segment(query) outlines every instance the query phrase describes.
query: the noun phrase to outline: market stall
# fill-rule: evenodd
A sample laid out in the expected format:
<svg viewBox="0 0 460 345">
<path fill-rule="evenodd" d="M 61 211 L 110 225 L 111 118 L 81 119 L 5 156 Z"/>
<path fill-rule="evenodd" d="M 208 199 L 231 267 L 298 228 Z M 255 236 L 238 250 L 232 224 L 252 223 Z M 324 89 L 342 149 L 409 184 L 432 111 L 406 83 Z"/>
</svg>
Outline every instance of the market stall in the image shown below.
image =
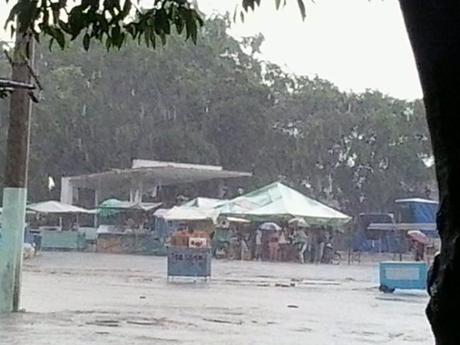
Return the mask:
<svg viewBox="0 0 460 345">
<path fill-rule="evenodd" d="M 51 200 L 28 205 L 26 209 L 33 212 L 37 215 L 36 220 L 36 226 L 31 226 L 30 232 L 40 236 L 40 243 L 41 249 L 48 250 L 83 250 L 86 246 L 85 233 L 79 230 L 79 216 L 86 214 L 94 214 L 94 211 L 56 201 Z"/>
<path fill-rule="evenodd" d="M 211 259 L 212 257 L 210 239 L 207 233 L 203 231 L 195 231 L 191 229 L 184 229 L 172 236 L 170 244 L 168 248 L 167 273 L 168 279 L 172 279 L 175 277 L 184 277 L 203 278 L 208 279 L 211 275 Z"/>
<path fill-rule="evenodd" d="M 96 251 L 105 253 L 130 254 L 140 253 L 149 254 L 161 254 L 161 246 L 159 240 L 152 231 L 152 221 L 154 212 L 161 206 L 161 203 L 146 203 L 125 201 L 116 199 L 107 199 L 99 205 L 97 210 L 99 226 L 97 227 Z"/>
<path fill-rule="evenodd" d="M 168 221 L 174 221 L 179 222 L 179 228 L 170 236 L 169 243 L 167 247 L 168 258 L 167 263 L 167 274 L 169 280 L 175 277 L 188 277 L 208 279 L 211 275 L 211 261 L 212 255 L 210 234 L 214 233 L 214 224 L 217 218 L 217 213 L 211 209 L 201 209 L 196 207 L 182 206 L 176 206 L 167 210 L 159 210 L 154 214 Z"/>
</svg>

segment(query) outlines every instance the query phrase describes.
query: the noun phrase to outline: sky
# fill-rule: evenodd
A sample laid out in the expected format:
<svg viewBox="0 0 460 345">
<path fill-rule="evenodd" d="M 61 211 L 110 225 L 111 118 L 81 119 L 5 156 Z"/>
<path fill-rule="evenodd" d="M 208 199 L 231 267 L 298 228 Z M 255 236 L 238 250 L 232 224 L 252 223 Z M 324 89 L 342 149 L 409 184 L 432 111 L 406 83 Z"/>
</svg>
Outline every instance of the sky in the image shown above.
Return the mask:
<svg viewBox="0 0 460 345">
<path fill-rule="evenodd" d="M 260 58 L 279 64 L 285 70 L 295 74 L 321 77 L 335 83 L 341 90 L 360 92 L 370 89 L 375 89 L 394 97 L 411 100 L 422 96 L 412 53 L 397 0 L 312 0 L 307 0 L 307 19 L 302 21 L 296 0 L 287 0 L 287 6 L 276 11 L 275 0 L 262 0 L 263 5 L 253 13 L 246 16 L 244 23 L 240 21 L 232 25 L 231 34 L 237 38 L 262 33 L 265 37 Z M 242 0 L 197 0 L 200 10 L 210 15 L 228 12 L 233 14 L 236 6 Z M 0 0 L 0 23 L 4 23 L 8 11 L 4 0 Z M 8 38 L 7 33 L 1 32 L 1 38 Z"/>
</svg>

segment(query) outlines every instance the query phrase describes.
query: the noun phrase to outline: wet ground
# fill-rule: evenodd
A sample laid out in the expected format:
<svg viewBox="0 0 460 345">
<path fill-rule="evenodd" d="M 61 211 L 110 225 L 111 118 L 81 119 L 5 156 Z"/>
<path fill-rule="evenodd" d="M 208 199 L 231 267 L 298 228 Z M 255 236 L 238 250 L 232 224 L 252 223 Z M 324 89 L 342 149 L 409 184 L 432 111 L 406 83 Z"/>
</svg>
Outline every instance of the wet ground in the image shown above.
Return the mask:
<svg viewBox="0 0 460 345">
<path fill-rule="evenodd" d="M 377 290 L 377 268 L 376 264 L 346 265 L 309 265 L 274 263 L 213 261 L 213 280 L 207 284 L 181 282 L 167 283 L 165 276 L 166 266 L 165 258 L 135 256 L 72 253 L 43 253 L 27 263 L 23 277 L 23 294 L 22 305 L 26 311 L 0 320 L 0 343 L 12 345 L 72 345 L 95 344 L 99 345 L 190 344 L 265 344 L 356 345 L 360 344 L 417 345 L 434 344 L 424 317 L 424 310 L 427 298 L 424 293 L 398 293 L 386 296 Z"/>
</svg>

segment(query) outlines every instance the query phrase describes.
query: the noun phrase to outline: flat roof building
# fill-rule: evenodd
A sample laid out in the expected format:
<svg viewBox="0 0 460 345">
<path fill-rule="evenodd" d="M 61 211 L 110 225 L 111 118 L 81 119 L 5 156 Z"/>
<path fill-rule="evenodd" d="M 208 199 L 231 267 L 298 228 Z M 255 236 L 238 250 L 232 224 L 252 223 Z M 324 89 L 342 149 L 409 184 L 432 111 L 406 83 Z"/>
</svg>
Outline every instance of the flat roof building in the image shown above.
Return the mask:
<svg viewBox="0 0 460 345">
<path fill-rule="evenodd" d="M 106 197 L 108 193 L 115 191 L 122 193 L 129 194 L 129 200 L 133 202 L 141 202 L 144 194 L 155 195 L 159 187 L 177 185 L 207 181 L 218 180 L 222 181 L 228 179 L 249 177 L 253 174 L 246 172 L 232 171 L 224 170 L 221 166 L 180 163 L 149 160 L 134 159 L 132 163 L 132 167 L 128 169 L 112 169 L 107 171 L 77 176 L 63 177 L 61 180 L 61 201 L 66 203 L 73 204 L 78 198 L 78 189 L 85 189 L 93 190 L 95 195 L 95 206 Z"/>
</svg>

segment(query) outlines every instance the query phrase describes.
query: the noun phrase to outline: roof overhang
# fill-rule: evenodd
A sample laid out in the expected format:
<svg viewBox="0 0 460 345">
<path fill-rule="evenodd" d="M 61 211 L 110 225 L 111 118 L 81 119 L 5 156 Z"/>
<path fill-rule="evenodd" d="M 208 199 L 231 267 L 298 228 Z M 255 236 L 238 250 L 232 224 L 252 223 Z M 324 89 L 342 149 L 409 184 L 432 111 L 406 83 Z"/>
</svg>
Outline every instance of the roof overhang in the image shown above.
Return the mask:
<svg viewBox="0 0 460 345">
<path fill-rule="evenodd" d="M 219 166 L 200 165 L 154 161 L 147 161 L 135 160 L 131 169 L 114 169 L 103 172 L 77 176 L 65 177 L 74 187 L 96 189 L 125 186 L 128 188 L 138 184 L 142 184 L 144 188 L 154 187 L 159 185 L 164 186 L 199 182 L 212 180 L 236 178 L 251 177 L 252 173 L 225 170 Z"/>
<path fill-rule="evenodd" d="M 435 223 L 371 223 L 367 228 L 367 230 L 390 231 L 408 231 L 412 230 L 431 231 L 436 231 L 437 227 Z"/>
</svg>

